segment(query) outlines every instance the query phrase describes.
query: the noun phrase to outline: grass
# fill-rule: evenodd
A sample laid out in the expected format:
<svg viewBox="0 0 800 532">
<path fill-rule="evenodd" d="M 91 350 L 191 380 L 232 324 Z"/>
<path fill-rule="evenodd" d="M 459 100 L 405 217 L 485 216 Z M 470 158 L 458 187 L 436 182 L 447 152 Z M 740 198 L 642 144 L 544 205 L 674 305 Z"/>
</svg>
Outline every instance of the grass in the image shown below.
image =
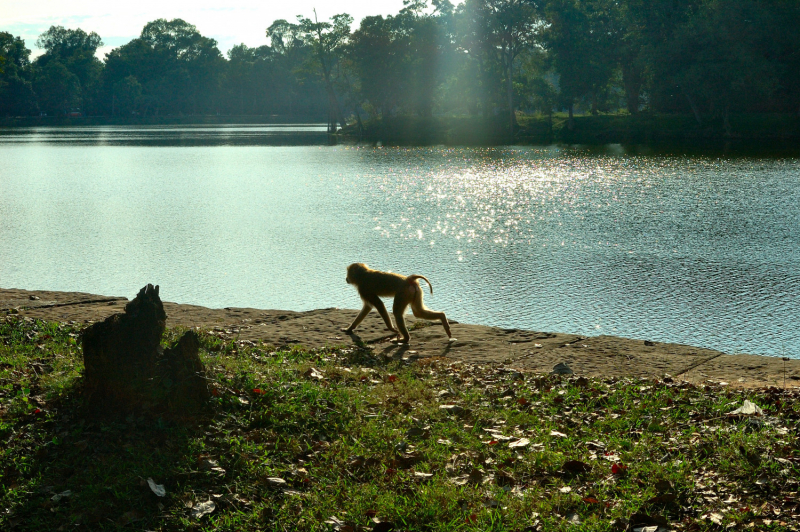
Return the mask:
<svg viewBox="0 0 800 532">
<path fill-rule="evenodd" d="M 312 352 L 298 347 L 282 350 L 233 339 L 225 333 L 203 333 L 201 356 L 207 368 L 214 403 L 212 415 L 187 427 L 134 416 L 115 420 L 94 419 L 82 406 L 79 327 L 8 316 L 0 321 L 0 530 L 219 530 L 598 531 L 634 529 L 647 525 L 678 530 L 796 530 L 800 512 L 797 392 L 777 389 L 744 391 L 664 380 L 605 380 L 525 374 L 497 366 L 475 366 L 445 359 L 381 360 L 366 348 L 334 348 Z M 762 406 L 763 416 L 730 416 L 747 399 Z M 156 496 L 148 481 L 165 489 L 164 497 Z M 169 330 L 165 342 L 174 341 L 181 330 Z"/>
</svg>

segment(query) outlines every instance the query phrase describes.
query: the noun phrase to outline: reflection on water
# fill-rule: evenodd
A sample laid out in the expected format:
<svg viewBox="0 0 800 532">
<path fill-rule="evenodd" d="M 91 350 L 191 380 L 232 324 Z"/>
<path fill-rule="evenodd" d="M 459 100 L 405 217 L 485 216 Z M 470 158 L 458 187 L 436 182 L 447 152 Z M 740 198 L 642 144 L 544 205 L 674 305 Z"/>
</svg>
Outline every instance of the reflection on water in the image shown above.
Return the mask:
<svg viewBox="0 0 800 532">
<path fill-rule="evenodd" d="M 236 128 L 110 128 L 86 134 L 86 127 L 73 135 L 86 139 L 95 134 L 121 140 L 68 142 L 35 139 L 36 132 L 0 136 L 0 156 L 4 162 L 0 184 L 0 287 L 83 291 L 132 297 L 145 282 L 159 283 L 167 300 L 213 306 L 245 306 L 302 310 L 329 306 L 358 307 L 357 295 L 343 281 L 344 266 L 357 260 L 383 269 L 427 275 L 437 289 L 426 301 L 459 321 L 582 334 L 608 334 L 700 345 L 728 351 L 800 357 L 800 341 L 792 331 L 800 313 L 800 161 L 790 157 L 731 157 L 643 154 L 616 146 L 599 149 L 548 147 L 480 148 L 381 148 L 350 146 L 265 146 L 262 139 L 245 146 L 218 139 L 226 135 L 237 136 Z M 210 139 L 202 146 L 187 146 L 173 141 L 187 130 Z M 71 129 L 46 134 L 70 136 Z"/>
</svg>

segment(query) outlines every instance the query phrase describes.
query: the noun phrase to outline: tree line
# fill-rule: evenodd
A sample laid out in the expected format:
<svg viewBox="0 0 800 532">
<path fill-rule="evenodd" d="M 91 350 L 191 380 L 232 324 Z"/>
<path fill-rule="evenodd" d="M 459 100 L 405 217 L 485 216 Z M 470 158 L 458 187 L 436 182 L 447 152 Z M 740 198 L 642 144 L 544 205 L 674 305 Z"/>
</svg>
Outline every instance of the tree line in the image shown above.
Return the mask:
<svg viewBox="0 0 800 532">
<path fill-rule="evenodd" d="M 77 111 L 85 115 L 278 115 L 290 117 L 327 117 L 332 127 L 392 116 L 465 116 L 502 117 L 513 131 L 517 111 L 551 113 L 556 110 L 598 113 L 615 111 L 693 114 L 699 125 L 716 118 L 729 127 L 730 113 L 800 113 L 800 4 L 795 0 L 467 0 L 455 6 L 447 0 L 408 0 L 397 15 L 365 17 L 354 30 L 352 17 L 344 13 L 322 22 L 315 17 L 298 16 L 297 21 L 276 20 L 265 30 L 266 44 L 253 48 L 240 43 L 223 56 L 214 39 L 203 36 L 187 21 L 158 19 L 147 24 L 138 37 L 98 59 L 95 54 L 103 39 L 94 32 L 52 26 L 34 43 L 45 52 L 33 60 L 23 39 L 0 31 L 0 115 L 62 115 Z"/>
</svg>

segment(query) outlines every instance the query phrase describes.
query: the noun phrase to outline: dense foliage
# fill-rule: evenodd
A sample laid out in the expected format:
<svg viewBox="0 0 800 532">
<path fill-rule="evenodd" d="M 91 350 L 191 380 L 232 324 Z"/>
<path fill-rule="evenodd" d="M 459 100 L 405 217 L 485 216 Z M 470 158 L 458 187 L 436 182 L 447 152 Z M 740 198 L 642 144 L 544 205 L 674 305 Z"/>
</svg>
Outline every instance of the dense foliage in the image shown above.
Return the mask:
<svg viewBox="0 0 800 532">
<path fill-rule="evenodd" d="M 729 129 L 730 113 L 800 113 L 800 6 L 795 0 L 467 0 L 455 6 L 448 0 L 408 0 L 398 15 L 365 17 L 354 30 L 352 17 L 343 13 L 326 22 L 300 16 L 296 24 L 278 19 L 265 30 L 268 43 L 253 49 L 241 43 L 222 56 L 215 40 L 201 35 L 194 26 L 180 19 L 151 21 L 137 38 L 97 59 L 96 52 L 102 41 L 98 34 L 53 26 L 35 42 L 45 52 L 32 61 L 23 39 L 0 31 L 0 115 L 72 114 L 117 116 L 190 115 L 273 115 L 321 118 L 327 116 L 331 125 L 361 122 L 364 117 L 451 116 L 501 117 L 514 130 L 516 110 L 549 114 L 554 110 L 600 113 L 620 110 L 691 114 L 699 125 L 713 118 Z"/>
</svg>

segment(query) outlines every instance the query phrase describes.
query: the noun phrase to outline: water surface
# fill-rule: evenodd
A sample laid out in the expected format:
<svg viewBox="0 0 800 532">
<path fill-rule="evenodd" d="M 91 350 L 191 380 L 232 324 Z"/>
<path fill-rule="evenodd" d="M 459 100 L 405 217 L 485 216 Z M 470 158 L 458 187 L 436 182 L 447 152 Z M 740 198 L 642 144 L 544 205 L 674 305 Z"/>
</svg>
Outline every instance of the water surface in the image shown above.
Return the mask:
<svg viewBox="0 0 800 532">
<path fill-rule="evenodd" d="M 458 321 L 591 335 L 606 334 L 698 345 L 727 351 L 800 357 L 800 341 L 793 330 L 800 321 L 800 160 L 790 157 L 744 157 L 635 153 L 614 145 L 600 149 L 554 147 L 460 148 L 420 148 L 327 146 L 324 126 L 216 127 L 121 127 L 0 129 L 0 286 L 88 292 L 131 297 L 146 283 L 161 284 L 164 299 L 213 307 L 238 306 L 300 310 L 334 306 L 352 308 L 360 305 L 354 290 L 343 282 L 345 265 L 358 260 L 383 269 L 426 275 L 436 287 L 425 303 Z"/>
</svg>

